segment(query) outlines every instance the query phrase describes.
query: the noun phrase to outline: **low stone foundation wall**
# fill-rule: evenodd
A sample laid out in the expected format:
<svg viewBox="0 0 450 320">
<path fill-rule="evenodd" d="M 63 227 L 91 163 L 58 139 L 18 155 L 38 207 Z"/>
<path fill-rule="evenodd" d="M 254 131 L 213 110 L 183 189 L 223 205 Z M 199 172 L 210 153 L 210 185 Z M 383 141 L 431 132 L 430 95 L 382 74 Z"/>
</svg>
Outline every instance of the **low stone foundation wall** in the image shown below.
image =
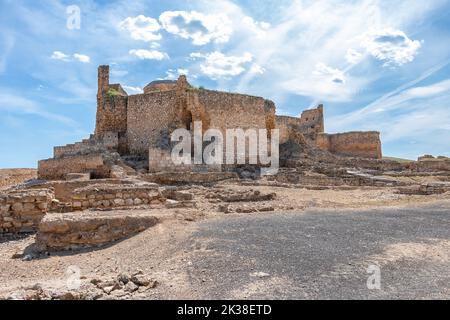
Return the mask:
<svg viewBox="0 0 450 320">
<path fill-rule="evenodd" d="M 44 189 L 49 188 L 53 189 L 55 194 L 55 198 L 62 202 L 71 202 L 74 190 L 100 184 L 113 185 L 133 185 L 134 182 L 132 180 L 122 179 L 97 179 L 95 180 L 85 180 L 63 181 L 51 181 L 45 182 L 29 187 L 29 189 Z"/>
<path fill-rule="evenodd" d="M 412 163 L 412 167 L 413 169 L 418 172 L 423 172 L 444 171 L 450 171 L 450 160 L 423 160 Z"/>
<path fill-rule="evenodd" d="M 397 193 L 401 194 L 414 195 L 424 195 L 443 194 L 449 192 L 450 192 L 450 183 L 447 183 L 444 182 L 440 183 L 430 183 L 414 186 L 409 187 L 399 188 Z"/>
<path fill-rule="evenodd" d="M 159 221 L 156 217 L 145 214 L 125 214 L 121 212 L 101 212 L 95 213 L 90 212 L 86 213 L 76 213 L 54 214 L 48 215 L 44 218 L 39 226 L 39 230 L 35 240 L 39 251 L 50 251 L 73 250 L 85 247 L 94 247 L 103 245 L 132 236 L 149 228 L 157 224 Z"/>
<path fill-rule="evenodd" d="M 107 208 L 124 207 L 148 204 L 159 204 L 165 201 L 157 185 L 151 184 L 138 186 L 134 185 L 127 186 L 119 185 L 93 185 L 85 188 L 75 189 L 72 196 L 71 205 L 73 210 L 84 210 L 90 208 Z"/>
<path fill-rule="evenodd" d="M 233 172 L 213 172 L 209 173 L 197 172 L 160 172 L 158 173 L 151 173 L 146 175 L 142 177 L 145 181 L 161 184 L 175 185 L 182 184 L 204 184 L 213 183 L 225 180 L 232 179 L 238 179 L 239 177 L 237 173 Z"/>
<path fill-rule="evenodd" d="M 54 180 L 64 180 L 67 174 L 74 173 L 90 173 L 97 177 L 101 177 L 105 178 L 109 177 L 110 168 L 105 162 L 105 157 L 101 154 L 95 154 L 91 155 L 84 155 L 70 156 L 62 158 L 42 160 L 38 162 L 38 175 L 39 179 Z"/>
<path fill-rule="evenodd" d="M 10 192 L 5 194 L 0 194 L 0 232 L 7 233 L 11 233 L 32 232 L 36 230 L 39 223 L 51 206 L 52 201 L 54 198 L 54 192 L 49 189 L 39 189 L 35 190 L 30 190 Z"/>
</svg>

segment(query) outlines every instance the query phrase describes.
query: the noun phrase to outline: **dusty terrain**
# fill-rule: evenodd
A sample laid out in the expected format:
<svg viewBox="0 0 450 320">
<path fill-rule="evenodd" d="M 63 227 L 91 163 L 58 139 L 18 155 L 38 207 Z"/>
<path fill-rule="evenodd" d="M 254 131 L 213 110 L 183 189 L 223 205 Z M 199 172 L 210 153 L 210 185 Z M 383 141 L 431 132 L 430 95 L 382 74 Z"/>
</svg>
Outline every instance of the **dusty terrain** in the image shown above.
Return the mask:
<svg viewBox="0 0 450 320">
<path fill-rule="evenodd" d="M 35 169 L 0 169 L 0 190 L 4 189 L 12 185 L 18 184 L 30 179 L 32 179 L 37 177 L 37 170 Z"/>
<path fill-rule="evenodd" d="M 396 188 L 356 187 L 335 187 L 323 190 L 309 190 L 301 187 L 285 186 L 244 185 L 234 182 L 222 182 L 210 187 L 198 186 L 185 187 L 194 195 L 195 208 L 139 207 L 132 209 L 134 213 L 148 212 L 161 220 L 159 224 L 137 235 L 101 248 L 42 254 L 36 254 L 32 251 L 35 235 L 1 238 L 0 243 L 0 298 L 43 299 L 55 298 L 62 299 L 78 298 L 89 299 L 244 298 L 351 298 L 348 292 L 340 297 L 337 290 L 331 297 L 325 292 L 314 294 L 305 289 L 299 292 L 286 285 L 294 281 L 281 269 L 277 269 L 277 277 L 266 278 L 265 271 L 273 269 L 273 258 L 267 256 L 264 263 L 255 258 L 249 258 L 247 251 L 252 252 L 257 249 L 278 250 L 270 247 L 280 241 L 290 243 L 297 241 L 299 247 L 317 246 L 311 237 L 324 238 L 319 242 L 346 251 L 347 259 L 352 259 L 351 246 L 356 245 L 358 250 L 364 250 L 364 234 L 371 233 L 370 209 L 385 210 L 386 214 L 374 210 L 373 215 L 379 215 L 379 223 L 386 224 L 393 228 L 371 239 L 382 249 L 373 251 L 373 260 L 385 260 L 390 266 L 416 255 L 421 256 L 421 262 L 434 261 L 442 265 L 448 265 L 450 257 L 446 254 L 450 234 L 441 235 L 439 240 L 425 244 L 421 242 L 433 238 L 429 233 L 424 237 L 421 233 L 421 228 L 428 228 L 427 219 L 434 205 L 441 203 L 442 224 L 450 225 L 450 193 L 429 196 L 396 194 Z M 340 215 L 346 217 L 339 226 L 350 229 L 354 219 L 365 221 L 358 232 L 360 239 L 351 237 L 337 243 L 326 229 L 337 221 L 330 212 L 345 212 Z M 213 269 L 225 268 L 231 262 L 237 274 L 244 273 L 255 281 L 244 288 L 244 280 L 226 294 L 218 288 L 220 283 L 226 288 L 239 280 L 230 275 L 223 279 L 211 273 Z M 393 219 L 388 213 L 401 208 L 414 212 L 410 219 Z M 218 242 L 230 245 L 225 252 L 217 251 L 212 244 L 217 242 L 216 233 L 207 231 L 215 229 L 225 237 Z M 394 241 L 385 244 L 385 236 L 403 232 L 408 233 L 408 241 Z M 291 253 L 305 256 L 300 260 L 322 253 L 318 246 L 312 254 L 309 250 Z M 285 269 L 296 268 L 297 260 L 286 257 L 280 257 L 285 260 Z M 333 254 L 327 263 L 334 268 L 341 269 L 343 261 L 337 261 Z M 288 230 L 278 229 L 277 217 L 289 225 Z M 134 274 L 144 285 L 135 285 L 131 280 L 121 281 L 116 279 L 132 279 Z M 302 220 L 310 214 L 313 209 L 318 221 Z M 396 224 L 409 222 L 408 230 L 396 229 Z M 267 286 L 278 289 L 261 296 Z M 436 297 L 448 297 L 449 287 L 445 287 L 441 295 Z M 73 279 L 80 279 L 80 287 L 73 289 Z M 337 270 L 334 278 L 329 276 L 329 280 L 341 281 Z M 251 231 L 260 224 L 265 226 L 265 230 Z M 237 237 L 233 242 L 226 236 L 229 232 Z M 242 225 L 233 225 L 233 221 L 247 221 Z M 250 201 L 242 201 L 242 195 L 248 195 Z M 241 196 L 241 201 L 234 201 L 236 193 Z M 292 219 L 292 223 L 286 220 L 286 213 Z M 306 238 L 308 229 L 314 234 Z M 297 278 L 295 287 L 302 286 Z M 383 297 L 372 294 L 372 298 Z M 273 200 L 269 195 L 275 193 Z M 233 229 L 227 229 L 231 223 Z M 327 255 L 328 249 L 322 252 Z"/>
</svg>

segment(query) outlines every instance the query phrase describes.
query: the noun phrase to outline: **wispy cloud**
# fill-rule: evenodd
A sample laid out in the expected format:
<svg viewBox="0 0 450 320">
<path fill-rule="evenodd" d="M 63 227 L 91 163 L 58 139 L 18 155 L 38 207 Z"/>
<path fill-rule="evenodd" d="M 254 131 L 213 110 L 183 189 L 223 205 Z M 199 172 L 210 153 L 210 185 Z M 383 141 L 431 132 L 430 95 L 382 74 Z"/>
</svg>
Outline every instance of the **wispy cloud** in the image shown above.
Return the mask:
<svg viewBox="0 0 450 320">
<path fill-rule="evenodd" d="M 15 39 L 14 39 L 13 35 L 5 30 L 1 36 L 0 34 L 0 48 L 1 46 L 0 53 L 0 74 L 4 72 L 6 68 L 7 63 L 7 59 L 13 48 L 15 43 Z"/>
<path fill-rule="evenodd" d="M 65 125 L 73 127 L 79 127 L 78 123 L 71 119 L 65 116 L 49 112 L 44 109 L 37 103 L 33 101 L 18 95 L 4 92 L 0 92 L 0 109 L 6 112 L 10 112 L 18 114 L 30 114 L 38 116 L 47 119 L 59 122 Z"/>
</svg>

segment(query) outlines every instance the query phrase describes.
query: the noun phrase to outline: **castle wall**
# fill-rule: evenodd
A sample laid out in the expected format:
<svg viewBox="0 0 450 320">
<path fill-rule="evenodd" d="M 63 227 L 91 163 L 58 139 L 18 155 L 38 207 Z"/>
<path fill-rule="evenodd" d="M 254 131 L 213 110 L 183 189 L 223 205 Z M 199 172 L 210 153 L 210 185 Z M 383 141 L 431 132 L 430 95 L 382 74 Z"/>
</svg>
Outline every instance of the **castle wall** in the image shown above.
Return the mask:
<svg viewBox="0 0 450 320">
<path fill-rule="evenodd" d="M 369 131 L 371 132 L 351 132 L 335 134 L 319 134 L 317 137 L 317 146 L 322 149 L 339 155 L 357 157 L 376 159 L 381 159 L 382 157 L 380 134 L 379 132 Z"/>
<path fill-rule="evenodd" d="M 200 119 L 203 123 L 203 129 L 204 131 L 210 128 L 221 130 L 224 140 L 224 147 L 226 147 L 226 129 L 240 129 L 244 130 L 251 129 L 267 129 L 267 133 L 270 138 L 271 130 L 276 128 L 275 105 L 270 101 L 259 97 L 208 90 L 196 90 L 195 94 L 198 98 L 198 102 L 199 106 L 196 106 L 195 111 L 203 110 L 204 114 L 197 115 L 193 111 L 193 117 L 194 121 Z M 248 142 L 246 142 L 246 159 L 250 158 Z M 224 150 L 224 158 L 226 158 L 228 150 Z M 237 148 L 234 152 L 234 158 L 237 154 Z"/>
<path fill-rule="evenodd" d="M 300 117 L 300 122 L 297 128 L 304 136 L 307 142 L 314 145 L 316 144 L 316 140 L 318 135 L 325 132 L 324 123 L 323 106 L 319 105 L 317 108 L 303 111 Z"/>
<path fill-rule="evenodd" d="M 115 96 L 111 96 L 107 94 L 107 93 L 98 98 L 98 103 L 96 121 L 96 135 L 101 135 L 107 132 L 127 132 L 127 103 L 128 97 L 119 95 Z"/>
<path fill-rule="evenodd" d="M 210 128 L 224 130 L 228 128 L 240 128 L 244 129 L 255 128 L 266 128 L 266 119 L 275 113 L 275 108 L 266 107 L 266 100 L 262 98 L 238 94 L 234 94 L 209 90 L 197 90 L 199 101 L 205 108 L 210 120 Z"/>
<path fill-rule="evenodd" d="M 127 131 L 129 153 L 147 157 L 149 148 L 152 147 L 157 147 L 168 143 L 171 131 L 178 128 L 180 122 L 181 112 L 178 99 L 177 93 L 174 89 L 173 91 L 157 92 L 128 96 Z"/>
<path fill-rule="evenodd" d="M 296 129 L 294 128 L 298 128 L 301 124 L 301 122 L 300 118 L 287 116 L 276 116 L 276 126 L 280 133 L 280 144 L 286 143 L 290 137 L 291 131 Z"/>
<path fill-rule="evenodd" d="M 300 118 L 300 125 L 303 130 L 302 134 L 319 134 L 325 132 L 324 127 L 324 123 L 323 106 L 319 105 L 316 109 L 312 109 L 303 111 Z"/>
</svg>

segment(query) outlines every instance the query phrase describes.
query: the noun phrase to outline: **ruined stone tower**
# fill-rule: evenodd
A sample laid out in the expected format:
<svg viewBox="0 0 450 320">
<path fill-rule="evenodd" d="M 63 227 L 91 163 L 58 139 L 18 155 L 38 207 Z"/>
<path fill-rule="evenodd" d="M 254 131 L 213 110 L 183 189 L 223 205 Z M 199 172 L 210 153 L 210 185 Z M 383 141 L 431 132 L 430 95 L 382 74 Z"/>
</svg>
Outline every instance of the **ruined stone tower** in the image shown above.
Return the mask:
<svg viewBox="0 0 450 320">
<path fill-rule="evenodd" d="M 120 84 L 109 84 L 109 66 L 100 66 L 98 69 L 98 83 L 97 104 L 96 125 L 95 134 L 100 136 L 106 133 L 114 132 L 123 135 L 127 132 L 127 93 L 122 88 Z"/>
</svg>

